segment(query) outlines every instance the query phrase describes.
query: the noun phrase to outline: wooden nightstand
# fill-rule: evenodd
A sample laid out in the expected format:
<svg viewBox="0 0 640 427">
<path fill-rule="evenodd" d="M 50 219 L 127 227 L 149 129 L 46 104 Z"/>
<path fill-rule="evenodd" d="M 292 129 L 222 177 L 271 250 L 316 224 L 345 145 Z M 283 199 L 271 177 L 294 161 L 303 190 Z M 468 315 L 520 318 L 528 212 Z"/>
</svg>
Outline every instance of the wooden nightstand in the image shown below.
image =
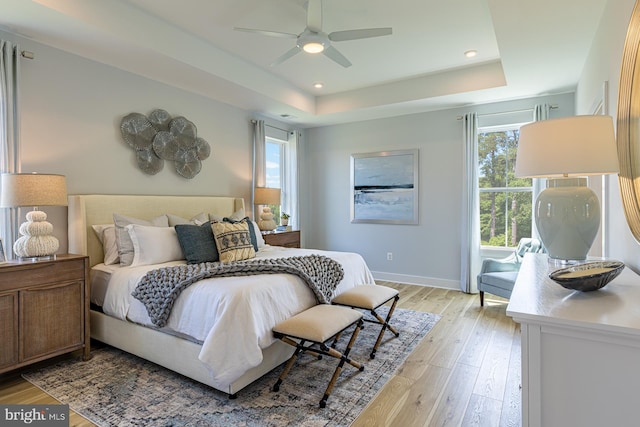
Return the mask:
<svg viewBox="0 0 640 427">
<path fill-rule="evenodd" d="M 82 349 L 84 361 L 90 358 L 89 297 L 89 284 L 88 280 L 89 260 L 87 256 L 71 255 L 57 255 L 55 260 L 31 262 L 9 262 L 0 264 L 0 373 L 20 367 L 55 356 L 77 350 Z"/>
<path fill-rule="evenodd" d="M 296 248 L 300 248 L 300 233 L 299 229 L 294 231 L 279 231 L 263 233 L 263 237 L 265 241 L 265 243 L 274 246 L 280 246 Z"/>
</svg>

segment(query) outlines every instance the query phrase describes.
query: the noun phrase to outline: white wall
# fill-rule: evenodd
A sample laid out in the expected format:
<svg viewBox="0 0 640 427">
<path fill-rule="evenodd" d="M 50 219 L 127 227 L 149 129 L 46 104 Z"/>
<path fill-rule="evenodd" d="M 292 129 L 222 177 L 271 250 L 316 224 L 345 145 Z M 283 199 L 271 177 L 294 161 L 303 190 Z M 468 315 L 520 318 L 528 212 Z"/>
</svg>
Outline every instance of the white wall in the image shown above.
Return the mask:
<svg viewBox="0 0 640 427">
<path fill-rule="evenodd" d="M 609 0 L 604 13 L 576 92 L 576 114 L 590 114 L 594 100 L 598 98 L 604 81 L 608 81 L 609 112 L 611 116 L 616 117 L 622 55 L 628 24 L 635 1 L 631 0 Z M 620 260 L 636 271 L 640 270 L 640 247 L 630 232 L 624 215 L 618 182 L 615 176 L 608 178 L 610 198 L 607 207 L 609 218 L 609 233 L 608 244 L 610 248 L 609 257 Z"/>
<path fill-rule="evenodd" d="M 21 49 L 34 52 L 35 60 L 22 60 L 21 105 L 22 172 L 60 173 L 67 176 L 68 193 L 202 195 L 231 195 L 244 197 L 246 203 L 250 204 L 252 169 L 252 129 L 250 113 L 205 97 L 144 78 L 137 75 L 33 42 L 10 33 L 0 32 L 0 38 L 20 44 Z M 173 169 L 173 162 L 166 162 L 163 170 L 155 175 L 148 175 L 141 172 L 135 163 L 134 152 L 123 140 L 120 133 L 120 120 L 131 111 L 146 114 L 159 107 L 174 116 L 183 115 L 197 126 L 199 136 L 208 141 L 211 147 L 211 156 L 203 162 L 202 171 L 193 179 L 182 178 Z M 61 251 L 66 251 L 66 208 L 42 208 L 47 212 L 61 243 Z"/>
<path fill-rule="evenodd" d="M 459 289 L 460 261 L 461 192 L 463 175 L 462 156 L 463 149 L 462 122 L 456 118 L 467 112 L 476 111 L 481 114 L 527 109 L 538 103 L 547 102 L 560 108 L 551 111 L 551 117 L 574 115 L 574 94 L 567 94 L 491 104 L 340 125 L 308 129 L 304 141 L 305 163 L 305 178 L 302 205 L 308 208 L 303 218 L 306 246 L 324 249 L 354 251 L 362 254 L 377 278 Z M 420 149 L 419 225 L 350 224 L 350 154 L 413 148 Z M 387 261 L 387 252 L 393 252 L 393 261 Z"/>
</svg>

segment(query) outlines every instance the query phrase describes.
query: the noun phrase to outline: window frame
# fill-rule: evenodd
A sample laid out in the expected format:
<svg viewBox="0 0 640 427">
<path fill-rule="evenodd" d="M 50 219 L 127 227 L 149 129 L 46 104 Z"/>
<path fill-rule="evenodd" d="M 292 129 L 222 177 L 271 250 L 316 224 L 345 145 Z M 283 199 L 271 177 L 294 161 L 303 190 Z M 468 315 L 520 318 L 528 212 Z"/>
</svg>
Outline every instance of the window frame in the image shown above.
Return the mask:
<svg viewBox="0 0 640 427">
<path fill-rule="evenodd" d="M 284 141 L 277 138 L 267 136 L 265 139 L 265 163 L 264 167 L 265 173 L 265 182 L 267 187 L 274 188 L 279 188 L 281 191 L 281 204 L 277 205 L 269 205 L 269 207 L 275 218 L 273 218 L 277 225 L 280 225 L 281 211 L 283 184 L 286 179 L 287 168 L 286 167 L 286 152 L 289 141 Z M 268 165 L 269 161 L 267 152 L 269 145 L 277 145 L 279 150 L 278 175 L 278 185 L 274 185 L 274 183 L 269 181 L 269 170 Z"/>
<path fill-rule="evenodd" d="M 483 126 L 478 126 L 478 141 L 476 149 L 479 163 L 475 166 L 478 168 L 478 187 L 479 195 L 482 193 L 521 193 L 530 192 L 532 207 L 533 208 L 535 201 L 534 199 L 535 187 L 532 179 L 531 186 L 525 187 L 480 187 L 480 180 L 481 176 L 480 169 L 480 156 L 479 152 L 480 146 L 480 135 L 489 133 L 518 130 L 525 124 L 531 123 L 531 121 L 497 125 Z M 500 257 L 514 251 L 515 247 L 506 245 L 507 235 L 505 231 L 505 245 L 501 246 L 483 245 L 481 242 L 481 256 Z M 508 225 L 508 215 L 505 220 Z M 482 219 L 478 218 L 479 222 Z"/>
</svg>

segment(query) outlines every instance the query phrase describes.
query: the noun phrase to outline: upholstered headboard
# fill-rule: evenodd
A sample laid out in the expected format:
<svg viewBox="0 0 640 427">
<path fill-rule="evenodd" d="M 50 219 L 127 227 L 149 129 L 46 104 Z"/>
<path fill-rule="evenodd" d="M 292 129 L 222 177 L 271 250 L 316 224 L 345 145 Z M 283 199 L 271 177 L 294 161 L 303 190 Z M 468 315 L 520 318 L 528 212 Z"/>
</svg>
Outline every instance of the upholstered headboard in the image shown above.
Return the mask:
<svg viewBox="0 0 640 427">
<path fill-rule="evenodd" d="M 69 243 L 68 248 L 70 253 L 89 255 L 91 267 L 102 262 L 104 255 L 102 246 L 92 228 L 93 225 L 113 223 L 113 213 L 148 220 L 161 214 L 171 214 L 189 219 L 200 213 L 211 213 L 223 216 L 229 216 L 240 209 L 244 209 L 244 202 L 243 198 L 203 196 L 148 196 L 126 195 L 69 195 L 68 200 L 68 233 Z"/>
</svg>

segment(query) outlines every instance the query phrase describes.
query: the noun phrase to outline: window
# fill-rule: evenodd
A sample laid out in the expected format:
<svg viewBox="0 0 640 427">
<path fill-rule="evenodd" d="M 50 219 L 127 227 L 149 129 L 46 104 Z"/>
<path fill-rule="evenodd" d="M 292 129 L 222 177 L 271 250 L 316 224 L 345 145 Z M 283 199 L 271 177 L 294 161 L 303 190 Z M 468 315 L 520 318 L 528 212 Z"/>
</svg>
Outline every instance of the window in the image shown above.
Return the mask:
<svg viewBox="0 0 640 427">
<path fill-rule="evenodd" d="M 482 246 L 505 247 L 515 247 L 520 239 L 524 237 L 531 237 L 532 227 L 533 183 L 531 178 L 516 178 L 514 174 L 520 124 L 478 128 L 478 154 L 480 205 L 480 233 Z"/>
<path fill-rule="evenodd" d="M 287 142 L 273 138 L 266 137 L 265 155 L 266 187 L 273 188 L 279 188 L 282 190 L 285 178 L 283 174 L 286 169 L 284 163 Z M 274 215 L 274 219 L 278 225 L 280 222 L 280 205 L 270 205 L 271 210 Z"/>
</svg>

